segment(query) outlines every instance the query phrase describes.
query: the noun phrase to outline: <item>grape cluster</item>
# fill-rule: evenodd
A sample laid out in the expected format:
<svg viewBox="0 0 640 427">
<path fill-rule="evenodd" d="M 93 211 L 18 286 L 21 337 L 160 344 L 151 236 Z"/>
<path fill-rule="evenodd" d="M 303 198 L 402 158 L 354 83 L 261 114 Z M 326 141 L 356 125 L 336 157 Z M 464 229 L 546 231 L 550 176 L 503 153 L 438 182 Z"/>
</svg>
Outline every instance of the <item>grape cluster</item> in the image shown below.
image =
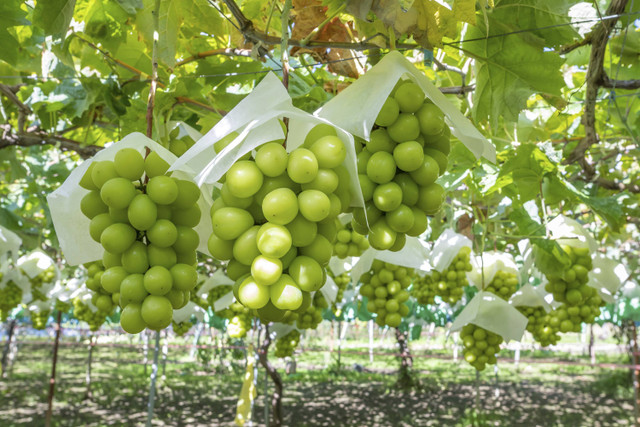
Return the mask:
<svg viewBox="0 0 640 427">
<path fill-rule="evenodd" d="M 349 256 L 357 257 L 361 256 L 364 251 L 370 247 L 368 240 L 365 236 L 353 230 L 351 223 L 344 225 L 339 221 L 337 221 L 338 229 L 336 236 L 336 241 L 334 245 L 334 253 L 338 258 L 343 259 Z"/>
<path fill-rule="evenodd" d="M 563 245 L 562 249 L 568 255 L 571 260 L 571 265 L 564 271 L 562 275 L 554 276 L 547 275 L 548 282 L 544 289 L 552 293 L 555 301 L 567 304 L 567 306 L 576 306 L 584 304 L 591 298 L 597 295 L 597 291 L 593 288 L 587 285 L 588 281 L 588 274 L 592 267 L 592 262 L 588 248 L 580 248 Z"/>
<path fill-rule="evenodd" d="M 30 316 L 32 323 L 32 328 L 39 330 L 45 330 L 50 314 L 50 310 L 44 310 L 39 312 L 31 311 Z"/>
<path fill-rule="evenodd" d="M 110 313 L 103 311 L 99 309 L 92 309 L 89 305 L 84 303 L 81 298 L 75 298 L 73 301 L 74 313 L 74 317 L 81 321 L 86 322 L 89 326 L 90 330 L 95 332 L 103 325 Z"/>
<path fill-rule="evenodd" d="M 61 301 L 60 299 L 56 299 L 54 307 L 54 309 L 62 313 L 66 313 L 72 308 L 72 304 L 69 302 Z"/>
<path fill-rule="evenodd" d="M 169 137 L 169 149 L 172 153 L 178 157 L 182 156 L 194 143 L 194 140 L 188 135 L 184 135 L 180 138 L 180 127 L 176 127 L 170 132 Z"/>
<path fill-rule="evenodd" d="M 190 321 L 186 321 L 178 323 L 174 321 L 172 321 L 172 327 L 175 334 L 180 337 L 186 334 L 193 325 L 194 324 Z"/>
<path fill-rule="evenodd" d="M 215 314 L 219 316 L 230 320 L 227 326 L 227 332 L 231 338 L 241 338 L 245 337 L 247 332 L 251 327 L 251 311 L 238 302 L 236 301 L 227 308 Z"/>
<path fill-rule="evenodd" d="M 416 276 L 413 282 L 410 293 L 416 300 L 419 304 L 424 305 L 430 305 L 435 303 L 435 296 L 437 295 L 436 291 L 437 287 L 437 283 L 434 283 L 432 275 L 428 274 L 424 276 Z"/>
<path fill-rule="evenodd" d="M 298 329 L 316 329 L 322 320 L 322 309 L 328 308 L 328 304 L 321 292 L 315 292 L 311 305 L 303 312 L 297 314 L 296 325 Z"/>
<path fill-rule="evenodd" d="M 118 303 L 119 293 L 112 293 L 101 285 L 102 277 L 105 271 L 102 260 L 89 263 L 85 264 L 85 268 L 87 268 L 88 277 L 85 284 L 91 293 L 91 303 L 97 308 L 100 313 L 105 313 L 105 317 L 110 314 Z M 98 319 L 93 319 L 89 316 L 95 323 Z M 89 321 L 86 322 L 91 324 Z M 104 322 L 103 320 L 100 324 Z"/>
<path fill-rule="evenodd" d="M 580 332 L 581 328 L 581 323 L 587 323 L 592 324 L 601 313 L 600 307 L 605 304 L 597 294 L 591 297 L 580 306 L 570 306 L 566 304 L 561 305 L 550 312 L 550 320 L 549 322 L 552 327 L 556 328 L 561 332 Z M 594 293 L 596 292 L 594 288 Z"/>
<path fill-rule="evenodd" d="M 334 304 L 333 303 L 332 308 L 335 312 L 336 308 L 336 304 L 342 302 L 344 297 L 344 293 L 348 286 L 351 281 L 351 277 L 350 277 L 349 273 L 345 272 L 333 278 L 338 288 L 338 290 Z"/>
<path fill-rule="evenodd" d="M 462 247 L 448 267 L 441 272 L 435 270 L 422 278 L 418 278 L 414 283 L 412 290 L 412 295 L 417 299 L 419 303 L 424 305 L 433 304 L 435 296 L 440 296 L 447 303 L 452 305 L 459 301 L 464 293 L 463 288 L 469 285 L 466 275 L 472 268 L 470 261 L 470 255 L 471 251 L 469 247 Z"/>
<path fill-rule="evenodd" d="M 210 307 L 214 307 L 215 302 L 223 296 L 227 294 L 232 291 L 232 285 L 220 285 L 222 286 L 217 286 L 209 290 L 207 297 L 207 301 Z"/>
<path fill-rule="evenodd" d="M 190 293 L 190 300 L 195 304 L 199 306 L 205 310 L 206 311 L 210 305 L 207 300 L 206 300 L 200 296 L 200 289 L 204 283 L 204 281 L 199 281 Z"/>
<path fill-rule="evenodd" d="M 552 316 L 541 306 L 534 307 L 524 306 L 518 306 L 517 308 L 522 314 L 528 318 L 526 330 L 531 333 L 535 341 L 540 343 L 542 347 L 556 344 L 560 338 L 558 333 L 559 329 L 559 323 L 555 328 L 551 323 Z"/>
<path fill-rule="evenodd" d="M 415 273 L 413 269 L 403 267 L 383 262 L 379 260 L 374 260 L 370 271 L 361 277 L 362 285 L 360 289 L 360 294 L 364 297 L 368 297 L 367 309 L 371 312 L 377 314 L 376 323 L 380 326 L 398 327 L 403 317 L 407 316 L 409 312 L 409 307 L 405 303 L 409 298 L 409 293 L 406 289 L 410 286 L 414 278 Z"/>
<path fill-rule="evenodd" d="M 429 100 L 418 85 L 409 81 L 400 81 L 384 104 L 375 121 L 376 127 L 371 133 L 370 139 L 357 155 L 359 179 L 365 202 L 365 208 L 354 209 L 354 230 L 366 234 L 368 229 L 368 239 L 372 247 L 381 250 L 401 250 L 406 240 L 406 235 L 418 236 L 426 230 L 428 224 L 427 215 L 433 215 L 438 212 L 444 200 L 444 189 L 434 181 L 446 170 L 450 145 L 450 131 L 444 120 L 443 112 Z"/>
<path fill-rule="evenodd" d="M 276 357 L 280 358 L 291 357 L 293 354 L 299 342 L 300 338 L 300 332 L 294 329 L 285 335 L 281 337 L 276 340 L 275 351 Z"/>
<path fill-rule="evenodd" d="M 47 301 L 47 296 L 42 292 L 43 285 L 51 283 L 55 278 L 56 275 L 54 266 L 53 265 L 42 271 L 37 275 L 30 279 L 31 288 L 32 292 L 32 297 L 34 301 Z"/>
<path fill-rule="evenodd" d="M 22 299 L 22 295 L 23 293 L 21 288 L 17 286 L 12 280 L 8 281 L 4 287 L 0 288 L 0 319 L 5 322 L 11 310 L 19 305 Z"/>
<path fill-rule="evenodd" d="M 462 329 L 460 334 L 464 347 L 463 353 L 466 361 L 479 371 L 484 370 L 487 364 L 495 364 L 497 360 L 496 355 L 500 349 L 500 345 L 503 341 L 502 337 L 481 327 L 471 324 L 467 324 Z"/>
<path fill-rule="evenodd" d="M 81 200 L 81 209 L 84 215 L 91 219 L 89 232 L 92 238 L 104 247 L 103 265 L 105 269 L 100 278 L 100 287 L 112 296 L 111 300 L 104 294 L 96 298 L 95 304 L 100 310 L 110 311 L 115 303 L 123 307 L 119 323 L 126 332 L 134 334 L 146 329 L 162 330 L 171 324 L 174 309 L 182 308 L 190 300 L 190 292 L 196 284 L 197 274 L 195 267 L 199 236 L 193 228 L 200 222 L 201 213 L 197 203 L 201 192 L 193 182 L 172 177 L 166 173 L 169 166 L 157 153 L 151 151 L 145 159 L 136 149 L 124 148 L 116 152 L 114 161 L 93 161 L 79 184 L 90 192 Z"/>
<path fill-rule="evenodd" d="M 326 277 L 325 267 L 333 254 L 333 243 L 337 234 L 336 217 L 350 206 L 349 173 L 342 164 L 346 157 L 346 149 L 333 127 L 319 124 L 309 132 L 302 146 L 288 153 L 281 142 L 271 142 L 264 144 L 231 166 L 222 179 L 221 196 L 215 201 L 211 211 L 213 233 L 208 242 L 210 253 L 217 259 L 228 260 L 227 276 L 235 281 L 234 293 L 238 301 L 246 307 L 255 310 L 261 319 L 280 322 L 286 312 L 300 309 L 310 293 L 318 290 L 324 285 Z"/>
<path fill-rule="evenodd" d="M 484 288 L 484 291 L 490 292 L 507 301 L 517 291 L 518 283 L 517 274 L 506 272 L 501 270 L 497 272 L 489 285 Z"/>
</svg>

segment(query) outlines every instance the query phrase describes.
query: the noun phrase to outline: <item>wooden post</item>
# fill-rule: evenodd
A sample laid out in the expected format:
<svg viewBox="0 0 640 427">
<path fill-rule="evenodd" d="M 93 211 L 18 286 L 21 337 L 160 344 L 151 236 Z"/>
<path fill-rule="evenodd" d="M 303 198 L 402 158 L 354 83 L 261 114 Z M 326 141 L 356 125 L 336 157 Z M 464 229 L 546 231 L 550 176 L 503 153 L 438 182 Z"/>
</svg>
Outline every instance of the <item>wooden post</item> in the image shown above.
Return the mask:
<svg viewBox="0 0 640 427">
<path fill-rule="evenodd" d="M 156 331 L 155 341 L 155 345 L 153 361 L 152 367 L 150 388 L 148 402 L 148 411 L 146 423 L 146 427 L 152 427 L 152 422 L 154 409 L 156 389 L 156 385 L 158 369 L 158 356 L 160 348 L 160 332 Z"/>
<path fill-rule="evenodd" d="M 413 366 L 413 361 L 408 342 L 408 332 L 402 332 L 399 328 L 395 328 L 395 335 L 400 353 L 400 369 L 397 384 L 399 388 L 406 389 L 412 388 L 415 384 L 411 374 L 411 370 Z"/>
<path fill-rule="evenodd" d="M 369 320 L 368 323 L 369 343 L 369 360 L 371 364 L 372 364 L 374 360 L 373 353 L 374 330 L 373 324 L 374 324 L 373 320 Z"/>
<path fill-rule="evenodd" d="M 92 357 L 93 351 L 95 344 L 94 336 L 92 333 L 89 337 L 88 355 L 87 362 L 87 367 L 85 380 L 86 386 L 86 390 L 84 400 L 92 400 L 91 383 L 92 361 Z"/>
<path fill-rule="evenodd" d="M 1 377 L 5 379 L 8 375 L 8 358 L 11 348 L 12 340 L 17 322 L 15 318 L 13 318 L 8 325 L 7 340 L 4 347 L 1 362 Z"/>
<path fill-rule="evenodd" d="M 338 322 L 338 333 L 337 331 L 338 339 L 338 349 L 337 368 L 339 372 L 341 368 L 341 354 L 342 334 L 342 322 L 340 319 Z"/>
<path fill-rule="evenodd" d="M 269 427 L 278 427 L 282 426 L 282 407 L 283 387 L 283 383 L 281 378 L 274 366 L 268 361 L 268 352 L 271 341 L 268 325 L 264 325 L 265 337 L 258 353 L 259 358 L 261 365 L 265 368 L 267 373 L 274 383 L 274 391 L 272 395 L 272 418 L 269 423 Z"/>
<path fill-rule="evenodd" d="M 631 348 L 632 352 L 632 359 L 634 366 L 632 370 L 633 379 L 634 397 L 634 426 L 639 427 L 640 425 L 640 370 L 637 369 L 638 361 L 638 341 L 637 329 L 635 321 L 631 321 L 632 330 L 631 328 L 632 335 L 631 340 L 632 344 Z"/>
<path fill-rule="evenodd" d="M 166 377 L 165 374 L 166 370 L 166 366 L 168 355 L 168 330 L 165 330 L 165 340 L 162 347 L 162 377 L 163 381 Z"/>
<path fill-rule="evenodd" d="M 55 382 L 57 361 L 59 342 L 61 331 L 61 322 L 62 312 L 58 310 L 57 317 L 55 327 L 55 336 L 53 353 L 52 366 L 50 381 L 48 400 L 48 409 L 46 414 L 45 425 L 49 427 L 51 426 L 52 416 L 52 408 L 55 390 Z"/>
<path fill-rule="evenodd" d="M 588 349 L 590 358 L 590 362 L 592 366 L 596 363 L 595 348 L 594 343 L 595 345 L 595 340 L 593 328 L 595 326 L 591 323 L 590 328 L 589 347 Z"/>
</svg>

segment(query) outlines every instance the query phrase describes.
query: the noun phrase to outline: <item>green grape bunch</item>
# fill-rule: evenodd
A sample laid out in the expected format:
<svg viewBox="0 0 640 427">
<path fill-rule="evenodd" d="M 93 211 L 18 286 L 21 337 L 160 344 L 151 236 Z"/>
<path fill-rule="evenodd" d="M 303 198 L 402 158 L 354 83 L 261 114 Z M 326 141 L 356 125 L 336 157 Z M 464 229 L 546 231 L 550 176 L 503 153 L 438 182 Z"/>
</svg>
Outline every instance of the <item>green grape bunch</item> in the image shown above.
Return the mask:
<svg viewBox="0 0 640 427">
<path fill-rule="evenodd" d="M 353 209 L 353 228 L 356 232 L 368 235 L 369 244 L 375 249 L 397 251 L 404 247 L 406 236 L 419 236 L 427 229 L 428 219 L 439 211 L 445 196 L 444 188 L 434 181 L 446 171 L 450 146 L 450 128 L 445 124 L 443 112 L 428 99 L 418 85 L 410 81 L 400 81 L 386 100 L 375 121 L 375 126 L 370 135 L 370 140 L 357 153 L 358 175 L 366 207 Z"/>
<path fill-rule="evenodd" d="M 35 276 L 29 279 L 31 286 L 32 297 L 34 301 L 46 301 L 47 297 L 43 291 L 43 287 L 48 284 L 54 281 L 56 277 L 56 272 L 55 267 L 52 265 L 47 268 L 41 271 Z M 25 274 L 26 277 L 30 277 L 29 276 Z"/>
<path fill-rule="evenodd" d="M 71 302 L 63 301 L 59 299 L 56 299 L 54 307 L 54 309 L 62 313 L 67 313 L 72 308 L 72 304 Z"/>
<path fill-rule="evenodd" d="M 92 239 L 101 244 L 104 250 L 102 261 L 105 270 L 99 274 L 101 282 L 89 288 L 94 291 L 94 304 L 101 310 L 110 312 L 117 304 L 122 308 L 120 323 L 125 332 L 136 334 L 147 328 L 158 331 L 169 326 L 172 321 L 173 311 L 182 308 L 190 299 L 190 294 L 197 282 L 196 261 L 196 249 L 199 244 L 199 235 L 194 229 L 200 222 L 201 212 L 197 203 L 201 195 L 200 190 L 193 182 L 176 178 L 167 173 L 169 166 L 156 152 L 150 150 L 145 158 L 134 148 L 124 148 L 117 151 L 114 160 L 93 161 L 80 181 L 80 186 L 90 191 L 83 197 L 80 205 L 81 211 L 90 221 L 89 233 Z"/>
<path fill-rule="evenodd" d="M 593 267 L 589 249 L 562 245 L 562 249 L 569 257 L 571 263 L 562 274 L 555 276 L 547 275 L 548 282 L 545 287 L 548 292 L 552 293 L 555 301 L 566 304 L 568 306 L 579 306 L 586 305 L 598 306 L 598 300 L 593 298 L 597 297 L 597 290 L 587 285 L 589 272 Z"/>
<path fill-rule="evenodd" d="M 32 323 L 33 328 L 39 330 L 45 330 L 50 314 L 50 310 L 43 310 L 41 311 L 30 311 L 30 316 Z"/>
<path fill-rule="evenodd" d="M 580 332 L 581 328 L 581 323 L 593 324 L 595 320 L 601 313 L 600 307 L 604 306 L 604 301 L 597 295 L 597 291 L 594 289 L 595 295 L 591 297 L 580 306 L 570 306 L 566 304 L 562 304 L 550 312 L 550 323 L 553 327 L 558 329 L 561 333 L 572 332 Z"/>
<path fill-rule="evenodd" d="M 370 247 L 368 240 L 365 236 L 353 230 L 350 223 L 344 225 L 337 219 L 338 230 L 336 236 L 336 241 L 334 245 L 334 255 L 341 259 L 344 259 L 349 256 L 354 257 L 360 257 L 364 251 Z"/>
<path fill-rule="evenodd" d="M 246 336 L 247 332 L 251 327 L 251 321 L 252 319 L 251 310 L 245 307 L 239 302 L 236 301 L 227 308 L 215 313 L 218 315 L 229 320 L 227 327 L 227 332 L 231 338 L 242 338 Z"/>
<path fill-rule="evenodd" d="M 455 304 L 460 300 L 464 293 L 464 288 L 469 285 L 466 273 L 472 270 L 472 266 L 470 262 L 470 257 L 471 249 L 465 246 L 461 248 L 448 267 L 441 272 L 435 270 L 421 278 L 417 278 L 412 288 L 412 295 L 417 299 L 419 303 L 425 305 L 434 304 L 434 300 L 435 296 L 439 296 L 442 300 L 451 305 Z"/>
<path fill-rule="evenodd" d="M 337 232 L 336 218 L 350 207 L 351 199 L 349 173 L 344 165 L 347 149 L 331 125 L 317 125 L 308 133 L 302 146 L 287 153 L 282 141 L 265 143 L 233 164 L 221 180 L 220 197 L 215 200 L 211 213 L 213 231 L 208 242 L 210 253 L 217 259 L 228 262 L 226 269 L 228 277 L 235 281 L 234 292 L 236 299 L 262 319 L 268 321 L 281 321 L 288 311 L 304 311 L 308 307 L 311 293 L 319 290 L 326 282 L 326 267 L 332 255 Z M 234 134 L 214 144 L 217 153 L 234 138 Z"/>
<path fill-rule="evenodd" d="M 332 275 L 334 281 L 338 288 L 338 291 L 334 302 L 332 305 L 332 309 L 335 313 L 337 309 L 336 304 L 342 302 L 344 298 L 344 292 L 348 287 L 351 281 L 350 273 L 346 272 L 342 272 L 344 273 L 334 277 L 331 273 L 328 274 Z"/>
<path fill-rule="evenodd" d="M 22 299 L 23 293 L 22 289 L 18 286 L 11 280 L 9 280 L 4 287 L 0 288 L 0 320 L 5 321 L 8 317 L 10 311 L 19 305 Z"/>
<path fill-rule="evenodd" d="M 277 339 L 275 347 L 275 353 L 276 357 L 281 358 L 291 357 L 299 343 L 300 339 L 300 332 L 294 329 L 285 335 Z"/>
<path fill-rule="evenodd" d="M 463 342 L 464 348 L 463 352 L 465 360 L 477 370 L 481 371 L 485 369 L 487 364 L 495 364 L 497 360 L 496 356 L 500 349 L 500 345 L 504 339 L 499 335 L 473 324 L 467 324 L 461 329 L 460 336 Z"/>
<path fill-rule="evenodd" d="M 322 320 L 322 310 L 328 308 L 328 304 L 321 292 L 315 292 L 312 302 L 305 312 L 297 314 L 296 325 L 298 329 L 316 329 Z"/>
<path fill-rule="evenodd" d="M 410 295 L 407 290 L 413 281 L 416 273 L 413 269 L 399 266 L 378 260 L 374 260 L 370 271 L 362 276 L 360 280 L 363 284 L 360 288 L 360 294 L 364 297 L 368 298 L 367 309 L 371 312 L 377 314 L 376 323 L 380 326 L 399 327 L 403 317 L 408 316 L 410 309 L 406 303 Z"/>
<path fill-rule="evenodd" d="M 231 285 L 222 285 L 218 286 L 212 288 L 208 293 L 207 298 L 207 302 L 209 306 L 213 308 L 216 301 L 233 290 Z"/>
<path fill-rule="evenodd" d="M 424 305 L 430 305 L 435 304 L 435 298 L 437 294 L 436 290 L 437 288 L 437 283 L 434 283 L 433 279 L 433 275 L 429 274 L 423 276 L 416 276 L 413 282 L 410 293 L 416 300 L 419 304 Z"/>
<path fill-rule="evenodd" d="M 517 274 L 500 270 L 495 275 L 492 281 L 482 290 L 492 293 L 506 301 L 508 301 L 513 294 L 517 291 L 518 285 L 518 281 Z"/>
<path fill-rule="evenodd" d="M 178 323 L 174 321 L 172 321 L 172 328 L 174 332 L 176 335 L 181 337 L 185 335 L 190 329 L 193 325 L 194 324 L 190 321 L 186 321 Z"/>
<path fill-rule="evenodd" d="M 89 326 L 90 330 L 94 332 L 98 330 L 105 322 L 110 313 L 96 308 L 94 310 L 79 297 L 73 299 L 73 311 L 74 317 L 81 321 L 86 322 Z"/>
<path fill-rule="evenodd" d="M 543 347 L 557 344 L 560 338 L 559 333 L 559 323 L 556 322 L 555 326 L 551 324 L 552 315 L 545 310 L 544 307 L 538 306 L 534 307 L 528 306 L 518 306 L 517 308 L 528 320 L 526 330 L 531 333 L 535 341 L 539 343 Z"/>
<path fill-rule="evenodd" d="M 105 269 L 102 261 L 97 261 L 85 264 L 87 271 L 88 277 L 84 284 L 91 294 L 91 302 L 100 312 L 105 313 L 105 317 L 112 313 L 118 303 L 119 293 L 111 293 L 101 285 L 102 277 L 105 273 Z"/>
</svg>

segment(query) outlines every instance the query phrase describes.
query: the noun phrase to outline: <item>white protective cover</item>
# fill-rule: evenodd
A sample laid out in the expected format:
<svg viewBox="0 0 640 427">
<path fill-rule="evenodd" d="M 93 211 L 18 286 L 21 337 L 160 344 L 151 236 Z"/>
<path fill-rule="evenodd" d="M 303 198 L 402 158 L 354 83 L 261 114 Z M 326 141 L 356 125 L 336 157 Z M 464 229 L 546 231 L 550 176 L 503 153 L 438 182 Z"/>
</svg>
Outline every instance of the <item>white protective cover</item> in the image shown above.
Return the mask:
<svg viewBox="0 0 640 427">
<path fill-rule="evenodd" d="M 222 269 L 218 269 L 209 277 L 205 281 L 199 289 L 197 293 L 198 296 L 206 300 L 210 290 L 218 286 L 233 285 L 234 281 L 227 276 Z M 214 311 L 220 311 L 230 306 L 234 300 L 234 296 L 232 290 L 227 293 L 214 302 Z"/>
<path fill-rule="evenodd" d="M 208 132 L 174 163 L 169 170 L 192 170 L 197 171 L 196 183 L 200 186 L 207 184 L 215 184 L 235 162 L 248 153 L 267 142 L 284 139 L 284 132 L 279 119 L 289 117 L 286 150 L 290 152 L 302 145 L 307 134 L 315 125 L 322 123 L 335 125 L 294 107 L 287 92 L 278 78 L 273 73 L 269 73 L 258 86 Z M 344 142 L 347 153 L 343 166 L 349 171 L 352 206 L 360 207 L 365 206 L 357 175 L 356 156 L 353 136 L 336 126 L 338 137 Z M 238 136 L 219 153 L 215 154 L 214 143 L 235 130 Z"/>
<path fill-rule="evenodd" d="M 494 251 L 490 251 L 471 258 L 472 270 L 466 274 L 470 284 L 482 290 L 491 283 L 498 271 L 512 273 L 518 275 L 518 270 L 515 261 L 512 255 L 507 253 Z"/>
<path fill-rule="evenodd" d="M 439 272 L 441 272 L 448 268 L 453 260 L 458 254 L 460 250 L 464 247 L 472 248 L 472 242 L 466 236 L 457 233 L 450 229 L 446 229 L 436 241 L 429 257 L 429 263 L 433 268 Z"/>
<path fill-rule="evenodd" d="M 525 316 L 520 313 L 515 307 L 492 293 L 484 291 L 479 291 L 458 315 L 453 323 L 451 327 L 451 331 L 456 331 L 461 329 L 466 325 L 470 323 L 474 324 L 499 335 L 507 342 L 511 340 L 519 341 L 524 333 L 528 320 Z"/>
<path fill-rule="evenodd" d="M 185 306 L 173 312 L 173 320 L 177 323 L 181 323 L 186 321 L 190 319 L 193 314 L 199 322 L 202 322 L 204 318 L 204 310 L 199 306 L 191 301 L 189 301 Z"/>
<path fill-rule="evenodd" d="M 270 334 L 275 337 L 275 339 L 281 338 L 290 332 L 298 328 L 294 325 L 285 324 L 275 322 L 277 323 L 273 323 L 270 327 Z"/>
<path fill-rule="evenodd" d="M 21 238 L 16 234 L 8 229 L 0 225 L 0 255 L 3 255 L 7 253 L 10 253 L 14 261 L 18 258 L 18 252 L 22 242 Z"/>
<path fill-rule="evenodd" d="M 518 289 L 518 290 L 511 298 L 509 302 L 511 304 L 515 307 L 523 306 L 528 307 L 543 307 L 547 313 L 551 310 L 551 306 L 545 301 L 545 292 L 542 286 L 535 287 L 528 283 Z"/>
<path fill-rule="evenodd" d="M 351 276 L 353 283 L 357 283 L 362 275 L 368 272 L 371 268 L 372 264 L 375 259 L 392 264 L 415 269 L 426 271 L 430 268 L 427 260 L 429 253 L 422 240 L 416 237 L 407 237 L 405 246 L 399 252 L 393 252 L 388 250 L 380 251 L 370 248 L 365 251 L 359 259 L 351 271 Z"/>
<path fill-rule="evenodd" d="M 419 70 L 400 53 L 396 51 L 392 51 L 383 57 L 380 62 L 323 106 L 315 114 L 326 119 L 336 125 L 355 135 L 368 140 L 376 118 L 385 101 L 399 79 L 408 75 L 414 82 L 420 86 L 430 100 L 443 111 L 453 134 L 478 158 L 483 157 L 495 164 L 496 158 L 496 149 L 448 99 L 431 83 L 424 73 Z"/>
<path fill-rule="evenodd" d="M 559 215 L 548 223 L 547 228 L 551 234 L 551 237 L 557 241 L 561 245 L 567 245 L 580 248 L 589 248 L 590 252 L 595 252 L 598 246 L 596 241 L 592 236 L 580 223 L 573 219 L 563 215 Z"/>
<path fill-rule="evenodd" d="M 134 148 L 144 155 L 146 147 L 155 152 L 164 160 L 171 165 L 177 160 L 176 156 L 159 144 L 140 133 L 136 132 L 126 136 L 120 141 L 102 150 L 73 170 L 70 175 L 61 186 L 47 197 L 54 225 L 63 254 L 69 265 L 77 265 L 101 259 L 104 251 L 101 245 L 93 240 L 89 234 L 89 228 L 90 220 L 81 213 L 80 206 L 81 200 L 89 191 L 79 186 L 79 182 L 92 162 L 96 161 L 113 160 L 120 149 L 127 148 Z M 198 202 L 202 215 L 200 223 L 195 228 L 200 238 L 199 251 L 208 254 L 207 242 L 212 230 L 209 214 L 212 203 L 211 196 L 211 188 L 202 188 L 202 194 Z M 178 178 L 193 180 L 195 174 L 184 167 L 180 172 L 175 174 Z"/>
<path fill-rule="evenodd" d="M 608 303 L 614 302 L 616 294 L 624 282 L 629 278 L 629 274 L 624 265 L 600 253 L 596 253 L 593 259 L 593 268 L 589 273 L 589 280 L 588 285 L 596 289 L 603 300 Z"/>
<path fill-rule="evenodd" d="M 47 283 L 43 283 L 39 291 L 48 297 L 60 279 L 60 271 L 53 259 L 41 250 L 34 250 L 28 254 L 24 255 L 18 259 L 17 264 L 18 268 L 23 271 L 27 282 L 42 272 L 53 266 L 55 271 L 54 279 Z M 25 283 L 25 281 L 20 279 L 20 275 L 15 276 L 20 283 L 16 282 L 23 290 L 23 303 L 30 303 L 32 300 L 32 291 L 30 283 Z"/>
</svg>

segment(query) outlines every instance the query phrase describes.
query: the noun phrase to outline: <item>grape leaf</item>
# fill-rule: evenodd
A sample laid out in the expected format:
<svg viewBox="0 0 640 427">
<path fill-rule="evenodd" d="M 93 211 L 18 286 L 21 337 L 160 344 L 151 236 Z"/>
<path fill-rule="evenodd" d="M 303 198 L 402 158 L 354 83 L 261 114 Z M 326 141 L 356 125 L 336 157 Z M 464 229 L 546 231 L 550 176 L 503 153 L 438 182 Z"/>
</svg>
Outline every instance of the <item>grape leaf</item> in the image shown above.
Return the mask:
<svg viewBox="0 0 640 427">
<path fill-rule="evenodd" d="M 474 103 L 472 113 L 476 121 L 490 120 L 492 127 L 497 127 L 499 116 L 508 121 L 516 121 L 521 110 L 525 108 L 527 99 L 535 92 L 559 96 L 564 83 L 560 70 L 563 60 L 554 52 L 545 52 L 540 40 L 531 35 L 515 34 L 509 36 L 486 39 L 488 35 L 502 35 L 517 28 L 493 19 L 493 15 L 489 15 L 489 33 L 484 22 L 478 21 L 477 26 L 470 26 L 464 37 L 468 42 L 462 43 L 463 51 L 475 58 L 476 86 L 473 97 Z"/>
<path fill-rule="evenodd" d="M 7 28 L 20 25 L 24 25 L 30 23 L 25 19 L 26 13 L 20 7 L 21 2 L 18 0 L 2 0 L 0 4 L 0 60 L 3 60 L 12 65 L 16 64 L 17 60 L 19 45 L 17 40 L 7 30 Z"/>
<path fill-rule="evenodd" d="M 66 32 L 73 16 L 76 0 L 39 0 L 36 4 L 33 14 L 33 24 L 42 28 L 46 35 L 63 36 Z"/>
<path fill-rule="evenodd" d="M 454 0 L 452 11 L 453 11 L 453 14 L 457 20 L 475 25 L 476 21 L 475 12 L 476 14 L 475 4 L 476 4 L 475 0 Z"/>
<path fill-rule="evenodd" d="M 142 9 L 144 7 L 143 2 L 142 0 L 116 0 L 119 5 L 129 14 L 131 15 L 135 15 L 136 14 L 138 10 Z"/>
<path fill-rule="evenodd" d="M 188 7 L 188 2 L 182 2 L 178 0 L 165 0 L 160 3 L 160 10 L 158 16 L 158 48 L 157 50 L 158 60 L 166 65 L 170 68 L 174 67 L 176 61 L 175 57 L 176 53 L 178 36 L 184 16 L 184 9 Z M 151 47 L 153 43 L 154 28 L 153 13 L 155 2 L 154 0 L 143 0 L 144 8 L 137 13 L 136 18 L 136 22 L 140 32 L 148 46 Z"/>
</svg>

